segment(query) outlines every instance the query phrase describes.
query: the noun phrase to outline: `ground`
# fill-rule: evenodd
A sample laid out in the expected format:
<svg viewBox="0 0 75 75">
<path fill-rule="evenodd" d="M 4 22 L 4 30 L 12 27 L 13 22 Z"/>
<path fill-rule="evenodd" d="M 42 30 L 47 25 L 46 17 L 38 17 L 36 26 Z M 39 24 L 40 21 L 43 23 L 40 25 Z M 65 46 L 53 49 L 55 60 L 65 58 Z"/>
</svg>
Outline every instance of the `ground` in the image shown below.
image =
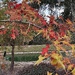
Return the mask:
<svg viewBox="0 0 75 75">
<path fill-rule="evenodd" d="M 9 69 L 10 63 L 11 62 L 5 62 L 8 64 L 6 68 L 0 72 L 0 75 L 17 75 L 15 74 L 25 66 L 25 67 L 29 67 L 27 66 L 32 65 L 36 62 L 33 61 L 31 62 L 15 62 L 14 69 L 15 70 L 11 73 Z"/>
</svg>

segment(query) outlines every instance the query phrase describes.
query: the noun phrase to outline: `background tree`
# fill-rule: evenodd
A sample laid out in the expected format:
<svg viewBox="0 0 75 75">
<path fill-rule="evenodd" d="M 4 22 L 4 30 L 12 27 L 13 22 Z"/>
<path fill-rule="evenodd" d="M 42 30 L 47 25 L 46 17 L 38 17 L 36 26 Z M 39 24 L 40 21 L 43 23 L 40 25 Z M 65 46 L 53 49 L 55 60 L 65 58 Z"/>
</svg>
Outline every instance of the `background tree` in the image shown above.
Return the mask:
<svg viewBox="0 0 75 75">
<path fill-rule="evenodd" d="M 68 17 L 73 20 L 74 20 L 75 16 L 75 0 L 67 0 L 69 1 L 65 0 L 64 2 L 65 8 L 64 14 L 64 18 L 68 18 Z"/>
<path fill-rule="evenodd" d="M 71 0 L 71 6 L 72 16 L 75 22 L 75 0 Z"/>
<path fill-rule="evenodd" d="M 69 17 L 70 18 L 72 18 L 71 5 L 71 0 L 67 0 L 69 1 L 65 0 L 64 2 L 65 8 L 64 13 L 64 17 L 65 19 Z"/>
</svg>

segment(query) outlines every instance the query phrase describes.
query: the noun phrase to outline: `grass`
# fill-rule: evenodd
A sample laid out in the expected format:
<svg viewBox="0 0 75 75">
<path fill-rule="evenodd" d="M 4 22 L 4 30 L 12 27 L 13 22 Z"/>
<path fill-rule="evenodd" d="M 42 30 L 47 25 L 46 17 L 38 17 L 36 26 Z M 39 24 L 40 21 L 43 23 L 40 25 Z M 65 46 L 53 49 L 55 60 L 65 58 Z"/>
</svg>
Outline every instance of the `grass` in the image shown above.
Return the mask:
<svg viewBox="0 0 75 75">
<path fill-rule="evenodd" d="M 35 54 L 37 53 L 33 54 L 33 53 L 28 54 L 30 53 L 26 54 L 15 54 L 14 59 L 14 61 L 18 62 L 17 61 L 21 62 L 22 61 L 27 61 L 25 62 L 30 61 L 34 61 L 38 60 L 38 56 L 41 55 L 39 53 Z M 6 58 L 7 60 L 11 61 L 11 55 L 7 55 Z"/>
<path fill-rule="evenodd" d="M 46 47 L 44 46 L 46 45 L 27 45 L 25 46 L 19 46 L 21 47 L 16 46 L 15 48 L 15 52 L 41 52 L 42 48 Z M 20 61 L 18 62 L 23 61 L 36 61 L 37 60 L 39 55 L 41 54 L 39 53 L 28 53 L 24 54 L 15 54 L 14 60 L 16 61 Z M 8 52 L 11 52 L 11 47 L 9 46 L 4 47 L 6 48 L 2 48 Z M 49 51 L 57 49 L 52 45 L 50 45 Z M 66 50 L 70 50 L 71 48 L 71 47 L 64 45 L 63 46 Z M 10 54 L 5 57 L 8 58 L 7 60 L 11 61 L 11 55 Z M 62 54 L 65 56 L 65 55 L 64 51 Z"/>
<path fill-rule="evenodd" d="M 15 46 L 15 52 L 41 52 L 42 48 L 46 47 L 44 46 L 46 45 L 27 45 L 23 46 Z M 0 47 L 0 50 L 8 52 L 11 52 L 11 48 L 12 50 L 11 46 L 2 46 L 4 47 Z M 52 45 L 50 45 L 49 51 L 57 49 Z M 64 45 L 62 46 L 67 50 L 71 50 L 71 47 Z"/>
</svg>

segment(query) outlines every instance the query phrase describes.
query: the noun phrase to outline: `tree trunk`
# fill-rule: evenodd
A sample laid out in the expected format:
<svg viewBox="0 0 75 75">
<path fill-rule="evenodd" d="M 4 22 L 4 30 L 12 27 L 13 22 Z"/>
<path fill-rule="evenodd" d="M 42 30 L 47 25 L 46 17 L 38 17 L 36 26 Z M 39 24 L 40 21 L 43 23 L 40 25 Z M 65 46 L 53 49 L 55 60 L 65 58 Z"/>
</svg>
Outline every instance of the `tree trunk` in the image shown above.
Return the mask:
<svg viewBox="0 0 75 75">
<path fill-rule="evenodd" d="M 71 9 L 73 20 L 74 22 L 75 20 L 75 0 L 71 0 Z"/>
<path fill-rule="evenodd" d="M 67 19 L 68 18 L 72 19 L 72 14 L 70 14 L 71 10 L 71 0 L 65 0 L 64 3 L 65 7 L 64 12 L 64 18 Z"/>
<path fill-rule="evenodd" d="M 15 45 L 15 41 L 13 39 L 11 42 L 12 49 L 11 56 L 12 54 L 11 59 L 10 71 L 13 71 L 14 69 L 14 53 Z"/>
</svg>

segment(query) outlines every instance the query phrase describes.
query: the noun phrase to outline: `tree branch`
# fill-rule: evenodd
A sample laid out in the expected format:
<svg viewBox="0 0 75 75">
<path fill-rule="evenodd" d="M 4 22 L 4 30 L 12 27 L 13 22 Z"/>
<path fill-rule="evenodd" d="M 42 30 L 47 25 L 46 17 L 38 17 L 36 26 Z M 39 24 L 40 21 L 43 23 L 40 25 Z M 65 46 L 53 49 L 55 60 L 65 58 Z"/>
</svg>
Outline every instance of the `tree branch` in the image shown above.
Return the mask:
<svg viewBox="0 0 75 75">
<path fill-rule="evenodd" d="M 44 28 L 41 26 L 39 26 L 30 22 L 25 22 L 25 23 L 21 21 L 17 21 L 13 20 L 15 21 L 7 20 L 0 20 L 0 22 L 15 22 L 25 24 L 29 24 L 34 26 L 40 29 Z"/>
</svg>

